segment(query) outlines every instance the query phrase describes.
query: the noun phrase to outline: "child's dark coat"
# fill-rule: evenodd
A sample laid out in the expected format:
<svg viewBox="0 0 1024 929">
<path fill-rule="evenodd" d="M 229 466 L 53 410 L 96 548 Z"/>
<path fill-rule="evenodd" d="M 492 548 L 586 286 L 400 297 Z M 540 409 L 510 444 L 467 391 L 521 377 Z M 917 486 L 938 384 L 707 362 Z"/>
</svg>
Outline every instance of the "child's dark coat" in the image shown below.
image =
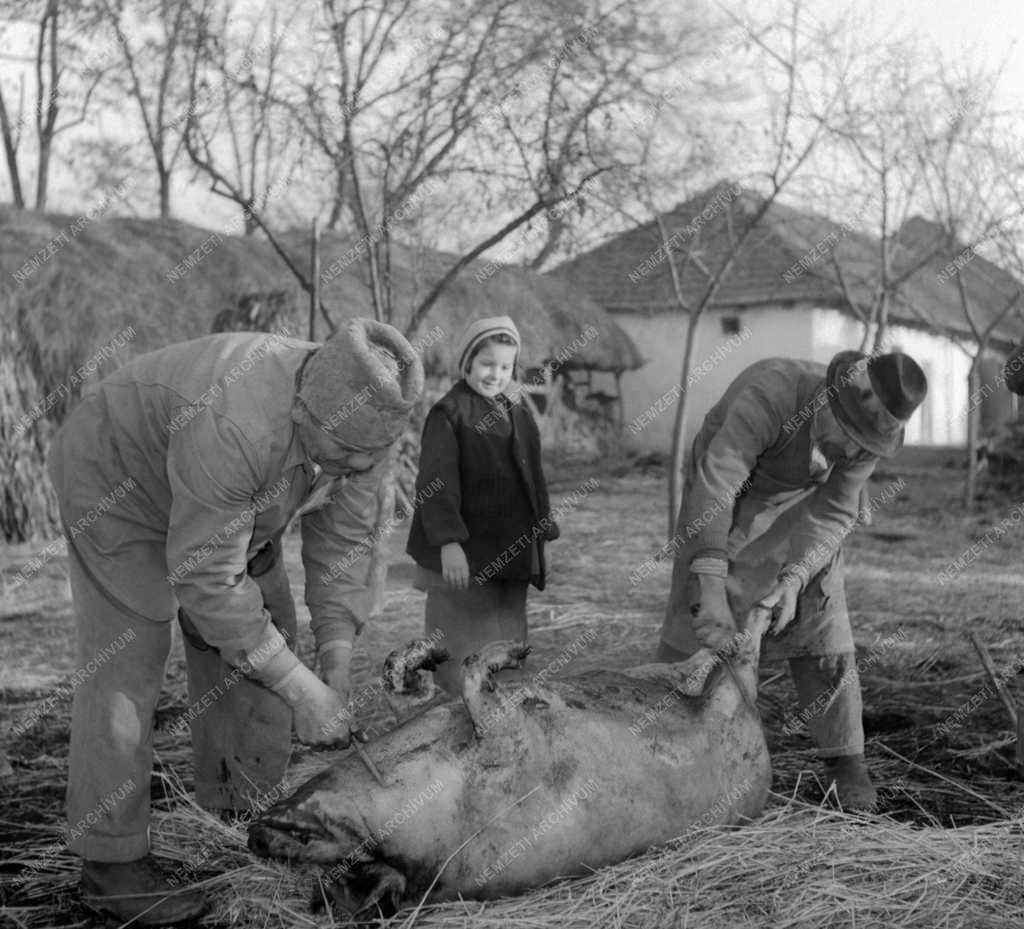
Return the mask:
<svg viewBox="0 0 1024 929">
<path fill-rule="evenodd" d="M 472 582 L 483 583 L 495 579 L 532 581 L 539 590 L 545 587 L 544 541 L 556 538 L 559 530 L 551 520 L 549 498 L 542 469 L 539 432 L 531 413 L 522 403 L 511 403 L 503 397 L 493 400 L 478 395 L 461 379 L 432 407 L 424 426 L 417 486 L 417 501 L 406 550 L 420 566 L 435 572 L 441 572 L 440 547 L 454 541 L 464 546 Z M 535 544 L 537 561 L 532 558 Z"/>
</svg>

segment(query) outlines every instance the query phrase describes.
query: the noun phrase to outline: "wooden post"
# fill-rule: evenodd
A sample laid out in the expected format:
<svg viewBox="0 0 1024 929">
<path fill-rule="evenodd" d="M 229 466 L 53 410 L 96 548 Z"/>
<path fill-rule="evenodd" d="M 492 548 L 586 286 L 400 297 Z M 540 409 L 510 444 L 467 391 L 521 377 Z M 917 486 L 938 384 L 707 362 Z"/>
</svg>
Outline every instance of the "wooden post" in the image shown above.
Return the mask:
<svg viewBox="0 0 1024 929">
<path fill-rule="evenodd" d="M 616 432 L 621 439 L 624 423 L 624 403 L 622 393 L 622 372 L 616 369 L 615 374 L 616 396 Z"/>
<path fill-rule="evenodd" d="M 315 342 L 315 316 L 319 301 L 320 256 L 319 249 L 319 238 L 318 219 L 314 218 L 312 222 L 312 231 L 310 275 L 311 283 L 308 328 L 308 341 Z"/>
<path fill-rule="evenodd" d="M 371 594 L 370 619 L 380 616 L 383 611 L 385 603 L 388 566 L 388 539 L 395 527 L 394 517 L 398 468 L 399 442 L 389 448 L 377 492 L 377 514 L 373 538 L 369 579 Z"/>
<path fill-rule="evenodd" d="M 972 361 L 967 380 L 968 396 L 966 451 L 966 469 L 963 493 L 963 503 L 965 508 L 969 509 L 974 505 L 977 489 L 977 456 L 979 444 L 979 408 L 974 399 L 978 394 L 979 383 L 980 379 L 978 370 L 980 353 Z"/>
</svg>

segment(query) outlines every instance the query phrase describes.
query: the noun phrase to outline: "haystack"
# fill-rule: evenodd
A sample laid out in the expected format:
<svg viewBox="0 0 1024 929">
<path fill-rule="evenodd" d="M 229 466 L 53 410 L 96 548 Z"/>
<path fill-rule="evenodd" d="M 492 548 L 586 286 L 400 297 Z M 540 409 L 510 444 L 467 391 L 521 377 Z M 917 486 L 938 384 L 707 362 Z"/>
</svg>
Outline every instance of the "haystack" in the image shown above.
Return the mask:
<svg viewBox="0 0 1024 929">
<path fill-rule="evenodd" d="M 46 537 L 57 528 L 42 463 L 51 433 L 80 397 L 83 388 L 141 352 L 207 334 L 218 311 L 235 304 L 239 295 L 259 291 L 287 291 L 293 310 L 282 319 L 282 331 L 304 339 L 308 333 L 308 299 L 280 257 L 263 239 L 222 235 L 174 220 L 101 219 L 0 209 L 0 324 L 10 338 L 0 346 L 0 371 L 7 372 L 2 394 L 8 440 L 12 423 L 25 422 L 16 444 L 6 444 L 0 472 L 5 502 L 0 523 L 7 541 Z M 526 357 L 540 365 L 568 350 L 566 365 L 590 365 L 607 370 L 633 368 L 642 362 L 629 339 L 588 297 L 522 269 L 497 269 L 477 263 L 467 269 L 442 296 L 421 329 L 419 341 L 428 369 L 438 373 L 448 367 L 453 344 L 465 323 L 474 316 L 510 313 L 523 329 Z M 321 298 L 336 324 L 353 317 L 374 315 L 360 248 L 339 236 L 326 235 L 321 244 Z M 415 304 L 451 263 L 452 257 L 400 249 L 390 275 L 395 295 L 395 324 L 404 329 Z M 298 268 L 309 268 L 309 236 L 290 232 L 281 241 Z M 322 340 L 328 332 L 318 313 L 315 335 Z M 27 505 L 20 501 L 22 492 L 39 497 Z"/>
</svg>

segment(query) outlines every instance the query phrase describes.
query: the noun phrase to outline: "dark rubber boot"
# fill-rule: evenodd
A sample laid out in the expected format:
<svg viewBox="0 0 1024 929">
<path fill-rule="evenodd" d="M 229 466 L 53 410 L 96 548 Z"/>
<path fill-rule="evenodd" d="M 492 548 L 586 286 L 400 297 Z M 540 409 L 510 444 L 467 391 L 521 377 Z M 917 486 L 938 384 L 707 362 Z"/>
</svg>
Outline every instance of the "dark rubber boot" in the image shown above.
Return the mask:
<svg viewBox="0 0 1024 929">
<path fill-rule="evenodd" d="M 877 812 L 877 792 L 870 778 L 864 756 L 860 754 L 829 758 L 825 759 L 827 785 L 835 784 L 835 790 L 838 801 L 844 811 L 851 812 Z"/>
<path fill-rule="evenodd" d="M 124 923 L 142 927 L 175 925 L 196 919 L 206 912 L 208 904 L 202 892 L 186 886 L 176 886 L 153 856 L 148 856 L 129 862 L 111 862 L 83 861 L 80 885 L 83 904 L 89 908 Z"/>
</svg>

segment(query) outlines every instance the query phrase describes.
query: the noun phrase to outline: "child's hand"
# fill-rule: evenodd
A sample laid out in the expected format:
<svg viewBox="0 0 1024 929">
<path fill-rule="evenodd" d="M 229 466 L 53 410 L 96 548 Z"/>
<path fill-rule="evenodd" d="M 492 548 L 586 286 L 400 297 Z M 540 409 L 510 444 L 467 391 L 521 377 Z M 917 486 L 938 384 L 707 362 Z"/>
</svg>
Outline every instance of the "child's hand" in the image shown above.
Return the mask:
<svg viewBox="0 0 1024 929">
<path fill-rule="evenodd" d="M 441 549 L 442 573 L 446 582 L 457 589 L 464 589 L 468 587 L 469 575 L 468 561 L 461 544 L 453 542 L 443 545 Z"/>
</svg>

